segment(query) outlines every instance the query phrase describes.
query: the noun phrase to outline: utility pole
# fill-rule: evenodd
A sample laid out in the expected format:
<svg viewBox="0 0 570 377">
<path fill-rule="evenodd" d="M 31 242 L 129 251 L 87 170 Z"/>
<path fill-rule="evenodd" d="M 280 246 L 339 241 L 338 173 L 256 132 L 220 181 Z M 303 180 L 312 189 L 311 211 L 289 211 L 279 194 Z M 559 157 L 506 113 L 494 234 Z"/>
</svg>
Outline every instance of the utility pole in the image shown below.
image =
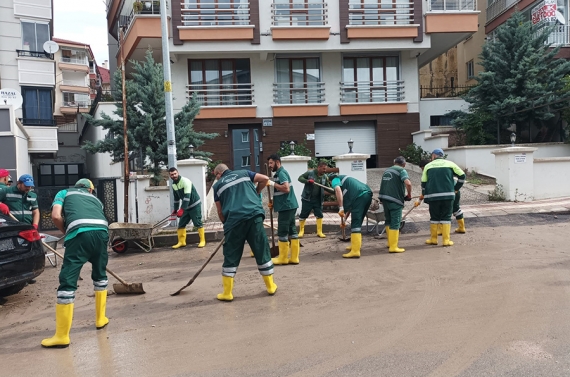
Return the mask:
<svg viewBox="0 0 570 377">
<path fill-rule="evenodd" d="M 129 188 L 130 178 L 129 163 L 128 140 L 127 113 L 126 89 L 125 64 L 123 52 L 124 42 L 124 30 L 121 26 L 120 33 L 121 74 L 122 76 L 122 98 L 123 120 L 124 155 L 124 222 L 129 223 Z"/>
</svg>

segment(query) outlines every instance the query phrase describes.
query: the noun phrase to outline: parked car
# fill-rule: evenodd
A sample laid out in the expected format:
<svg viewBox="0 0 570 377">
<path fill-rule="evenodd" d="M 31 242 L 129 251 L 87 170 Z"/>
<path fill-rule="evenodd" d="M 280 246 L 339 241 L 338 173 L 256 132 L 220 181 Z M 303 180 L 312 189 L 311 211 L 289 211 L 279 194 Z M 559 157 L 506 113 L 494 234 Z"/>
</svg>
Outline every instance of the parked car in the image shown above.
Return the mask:
<svg viewBox="0 0 570 377">
<path fill-rule="evenodd" d="M 45 265 L 45 256 L 41 241 L 40 233 L 31 225 L 18 222 L 0 213 L 0 297 L 4 297 L 15 294 L 24 288 L 29 280 L 33 279 L 38 276 L 44 271 Z"/>
</svg>

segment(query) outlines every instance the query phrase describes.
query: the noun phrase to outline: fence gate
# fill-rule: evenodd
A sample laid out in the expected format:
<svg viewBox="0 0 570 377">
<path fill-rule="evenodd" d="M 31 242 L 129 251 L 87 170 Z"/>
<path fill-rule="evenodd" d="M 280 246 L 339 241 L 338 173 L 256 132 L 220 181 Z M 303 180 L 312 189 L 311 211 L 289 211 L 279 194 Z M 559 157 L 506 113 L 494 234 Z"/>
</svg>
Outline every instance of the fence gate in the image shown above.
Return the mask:
<svg viewBox="0 0 570 377">
<path fill-rule="evenodd" d="M 97 197 L 100 199 L 104 206 L 104 214 L 106 218 L 109 223 L 117 222 L 117 204 L 116 183 L 116 179 L 99 179 L 97 186 Z"/>
<path fill-rule="evenodd" d="M 55 187 L 38 187 L 34 188 L 34 192 L 38 195 L 38 205 L 40 213 L 40 218 L 39 229 L 43 231 L 56 230 L 57 228 L 53 222 L 51 216 L 51 208 L 55 195 L 60 191 L 69 188 L 66 186 L 59 186 Z"/>
</svg>

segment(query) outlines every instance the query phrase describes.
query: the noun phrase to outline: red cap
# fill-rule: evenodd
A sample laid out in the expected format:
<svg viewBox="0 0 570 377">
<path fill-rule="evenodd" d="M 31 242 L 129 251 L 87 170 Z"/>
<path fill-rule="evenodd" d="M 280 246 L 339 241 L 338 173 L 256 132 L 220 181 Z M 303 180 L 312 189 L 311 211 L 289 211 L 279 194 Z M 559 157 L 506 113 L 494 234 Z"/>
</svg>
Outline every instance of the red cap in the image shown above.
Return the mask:
<svg viewBox="0 0 570 377">
<path fill-rule="evenodd" d="M 10 175 L 8 171 L 9 170 L 1 169 L 0 170 L 0 178 L 8 177 Z"/>
</svg>

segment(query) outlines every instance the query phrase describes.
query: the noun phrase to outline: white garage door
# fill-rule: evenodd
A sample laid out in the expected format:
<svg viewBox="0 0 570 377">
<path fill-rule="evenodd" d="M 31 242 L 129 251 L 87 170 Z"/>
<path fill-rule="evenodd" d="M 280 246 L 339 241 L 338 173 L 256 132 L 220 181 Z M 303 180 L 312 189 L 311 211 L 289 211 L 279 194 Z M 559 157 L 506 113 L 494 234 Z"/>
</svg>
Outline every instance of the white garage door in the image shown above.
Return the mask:
<svg viewBox="0 0 570 377">
<path fill-rule="evenodd" d="M 376 132 L 374 122 L 365 122 L 351 121 L 346 124 L 339 122 L 315 123 L 315 152 L 317 157 L 328 157 L 348 153 L 349 149 L 347 143 L 351 138 L 354 142 L 353 153 L 363 153 L 372 155 L 376 155 Z"/>
</svg>

